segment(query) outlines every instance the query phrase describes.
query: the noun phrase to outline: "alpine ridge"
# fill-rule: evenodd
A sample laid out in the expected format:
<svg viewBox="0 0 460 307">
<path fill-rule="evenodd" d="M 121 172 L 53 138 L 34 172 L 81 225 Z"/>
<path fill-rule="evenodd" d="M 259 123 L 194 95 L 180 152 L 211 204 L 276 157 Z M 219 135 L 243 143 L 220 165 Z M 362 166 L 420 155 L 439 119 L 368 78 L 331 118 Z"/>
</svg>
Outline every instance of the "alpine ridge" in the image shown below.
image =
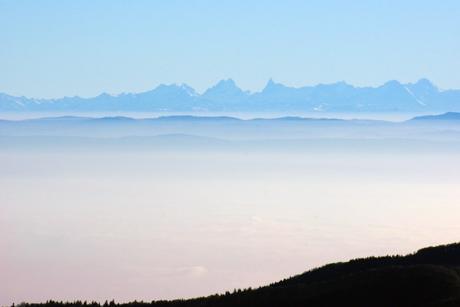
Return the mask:
<svg viewBox="0 0 460 307">
<path fill-rule="evenodd" d="M 401 83 L 395 80 L 391 80 L 378 87 L 356 87 L 345 82 L 340 82 L 329 84 L 319 84 L 315 86 L 291 87 L 276 82 L 270 79 L 261 91 L 253 93 L 240 89 L 232 79 L 226 79 L 219 82 L 200 94 L 186 84 L 180 84 L 160 85 L 152 90 L 140 93 L 131 93 L 116 95 L 102 94 L 93 98 L 67 97 L 56 99 L 39 99 L 11 96 L 0 92 L 0 112 L 42 111 L 81 112 L 101 111 L 168 112 L 193 112 L 197 111 L 226 112 L 275 112 L 280 111 L 315 112 L 437 112 L 460 111 L 460 90 L 440 90 L 431 82 L 427 79 L 421 79 L 415 83 Z"/>
</svg>

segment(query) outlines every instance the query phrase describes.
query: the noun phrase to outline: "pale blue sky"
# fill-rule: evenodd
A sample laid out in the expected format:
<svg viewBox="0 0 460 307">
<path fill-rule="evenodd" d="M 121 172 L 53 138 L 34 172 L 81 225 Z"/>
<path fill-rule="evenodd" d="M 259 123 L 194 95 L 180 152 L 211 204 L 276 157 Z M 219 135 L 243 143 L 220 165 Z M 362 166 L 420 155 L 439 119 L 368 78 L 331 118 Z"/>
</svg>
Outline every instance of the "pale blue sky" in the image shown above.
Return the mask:
<svg viewBox="0 0 460 307">
<path fill-rule="evenodd" d="M 430 1 L 300 1 L 170 0 L 166 1 L 62 0 L 0 0 L 0 92 L 36 97 L 91 96 L 104 92 L 115 93 L 144 91 L 163 83 L 186 83 L 201 91 L 223 78 L 231 77 L 244 89 L 259 91 L 270 77 L 287 85 L 296 86 L 344 80 L 354 85 L 378 85 L 390 79 L 411 82 L 425 76 L 442 88 L 460 88 L 460 0 Z"/>
</svg>

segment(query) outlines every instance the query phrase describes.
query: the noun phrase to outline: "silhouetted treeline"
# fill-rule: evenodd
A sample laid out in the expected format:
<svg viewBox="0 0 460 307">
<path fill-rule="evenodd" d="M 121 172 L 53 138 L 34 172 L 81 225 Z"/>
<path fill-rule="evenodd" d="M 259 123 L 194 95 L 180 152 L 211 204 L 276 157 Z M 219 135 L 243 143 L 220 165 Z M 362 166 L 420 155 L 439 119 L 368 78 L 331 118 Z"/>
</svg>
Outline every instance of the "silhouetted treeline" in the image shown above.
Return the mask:
<svg viewBox="0 0 460 307">
<path fill-rule="evenodd" d="M 183 300 L 140 302 L 135 301 L 130 303 L 118 304 L 112 301 L 101 304 L 94 302 L 61 302 L 49 301 L 45 303 L 35 304 L 21 303 L 22 307 L 143 307 L 151 306 L 210 307 L 242 306 L 246 307 L 298 306 L 460 306 L 460 243 L 422 249 L 413 255 L 401 256 L 373 257 L 353 260 L 345 263 L 336 263 L 327 265 L 258 289 L 235 290 L 224 294 L 217 294 L 206 297 Z"/>
</svg>

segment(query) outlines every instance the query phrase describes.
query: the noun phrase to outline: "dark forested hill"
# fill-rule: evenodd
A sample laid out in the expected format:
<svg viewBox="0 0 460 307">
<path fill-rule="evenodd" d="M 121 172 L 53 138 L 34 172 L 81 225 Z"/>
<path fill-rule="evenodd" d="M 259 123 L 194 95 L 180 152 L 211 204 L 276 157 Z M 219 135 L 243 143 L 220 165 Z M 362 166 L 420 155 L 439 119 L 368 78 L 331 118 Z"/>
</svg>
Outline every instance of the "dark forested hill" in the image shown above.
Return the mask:
<svg viewBox="0 0 460 307">
<path fill-rule="evenodd" d="M 460 243 L 455 244 L 425 248 L 413 254 L 402 256 L 373 257 L 353 260 L 343 263 L 336 263 L 327 265 L 258 289 L 239 290 L 229 293 L 185 300 L 142 302 L 135 302 L 124 304 L 117 304 L 113 301 L 102 305 L 109 306 L 136 307 L 159 306 L 207 306 L 211 307 L 228 306 L 331 306 L 460 306 Z M 99 307 L 98 303 L 77 302 L 67 303 L 50 301 L 40 304 L 34 304 L 22 303 L 23 307 L 75 307 L 86 306 Z"/>
</svg>

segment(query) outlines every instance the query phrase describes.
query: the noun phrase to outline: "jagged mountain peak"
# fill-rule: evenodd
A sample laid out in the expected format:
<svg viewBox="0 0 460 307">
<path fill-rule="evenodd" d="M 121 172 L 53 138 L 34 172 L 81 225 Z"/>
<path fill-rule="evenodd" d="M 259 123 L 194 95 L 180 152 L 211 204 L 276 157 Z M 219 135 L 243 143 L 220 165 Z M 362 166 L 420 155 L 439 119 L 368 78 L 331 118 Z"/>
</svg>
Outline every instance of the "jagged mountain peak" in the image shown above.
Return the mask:
<svg viewBox="0 0 460 307">
<path fill-rule="evenodd" d="M 223 101 L 244 99 L 248 96 L 248 92 L 243 91 L 242 89 L 237 86 L 233 79 L 223 79 L 213 86 L 204 92 L 202 96 L 206 99 L 217 101 Z"/>
<path fill-rule="evenodd" d="M 233 79 L 229 78 L 230 79 L 223 79 L 207 90 L 206 90 L 205 94 L 207 91 L 208 93 L 214 91 L 218 90 L 220 91 L 224 90 L 225 91 L 231 90 L 233 91 L 235 90 L 243 92 L 242 91 L 239 87 L 238 87 Z"/>
<path fill-rule="evenodd" d="M 261 91 L 264 92 L 271 91 L 283 88 L 287 88 L 286 86 L 280 83 L 276 83 L 271 77 L 267 82 L 267 83 L 263 90 Z"/>
</svg>

